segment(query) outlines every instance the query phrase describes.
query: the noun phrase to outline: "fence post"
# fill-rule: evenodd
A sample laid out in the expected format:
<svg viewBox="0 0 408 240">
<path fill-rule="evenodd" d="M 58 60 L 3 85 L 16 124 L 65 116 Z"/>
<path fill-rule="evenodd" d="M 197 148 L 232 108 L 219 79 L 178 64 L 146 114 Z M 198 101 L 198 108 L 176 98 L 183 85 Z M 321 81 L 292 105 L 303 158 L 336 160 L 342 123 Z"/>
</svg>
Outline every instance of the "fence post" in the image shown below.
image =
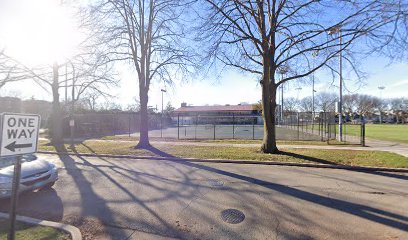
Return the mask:
<svg viewBox="0 0 408 240">
<path fill-rule="evenodd" d="M 195 128 L 195 141 L 197 138 L 197 132 L 198 118 L 198 114 L 196 115 Z"/>
<path fill-rule="evenodd" d="M 131 132 L 131 128 L 130 130 L 131 126 L 130 128 L 131 120 L 131 114 L 129 111 L 128 118 L 128 136 L 130 139 Z"/>
<path fill-rule="evenodd" d="M 361 124 L 361 137 L 360 135 L 361 144 L 364 148 L 365 146 L 365 124 L 363 121 Z"/>
<path fill-rule="evenodd" d="M 214 122 L 214 133 L 213 138 L 215 141 L 216 137 L 216 126 Z"/>
<path fill-rule="evenodd" d="M 324 141 L 323 126 L 323 115 L 322 113 L 319 121 L 319 128 L 320 132 L 319 130 L 321 136 L 321 140 L 322 142 Z"/>
<path fill-rule="evenodd" d="M 297 114 L 297 136 L 298 142 L 300 139 L 300 128 L 299 115 L 299 111 Z"/>
<path fill-rule="evenodd" d="M 253 128 L 253 140 L 255 140 L 255 132 L 254 134 L 255 128 L 255 123 L 256 119 L 254 116 L 252 128 Z"/>
<path fill-rule="evenodd" d="M 115 114 L 112 114 L 113 118 L 113 134 L 115 137 L 116 133 L 116 120 L 115 122 L 116 118 L 115 120 Z"/>
<path fill-rule="evenodd" d="M 177 123 L 177 132 L 178 136 L 177 139 L 180 139 L 180 120 L 179 122 L 180 118 L 179 120 L 180 116 L 180 114 L 178 114 Z"/>
<path fill-rule="evenodd" d="M 346 123 L 343 123 L 342 126 L 343 135 L 342 133 L 343 141 L 344 142 L 346 143 L 347 141 L 346 134 L 346 130 L 347 128 Z"/>
<path fill-rule="evenodd" d="M 235 115 L 233 112 L 233 129 L 232 127 L 233 133 L 233 139 L 235 139 Z"/>
</svg>

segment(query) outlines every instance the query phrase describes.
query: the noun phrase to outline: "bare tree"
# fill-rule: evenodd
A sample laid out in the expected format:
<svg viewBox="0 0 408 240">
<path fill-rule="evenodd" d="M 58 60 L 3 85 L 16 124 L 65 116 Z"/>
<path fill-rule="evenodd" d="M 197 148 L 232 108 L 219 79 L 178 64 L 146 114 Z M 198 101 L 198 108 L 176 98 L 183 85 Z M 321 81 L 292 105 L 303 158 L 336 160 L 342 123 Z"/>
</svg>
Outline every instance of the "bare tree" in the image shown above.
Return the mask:
<svg viewBox="0 0 408 240">
<path fill-rule="evenodd" d="M 396 123 L 400 123 L 400 115 L 401 117 L 404 111 L 408 111 L 408 104 L 406 103 L 407 101 L 403 98 L 394 98 L 390 100 L 390 108 L 395 116 L 396 118 Z"/>
<path fill-rule="evenodd" d="M 299 104 L 298 100 L 297 99 L 293 97 L 288 97 L 290 98 L 286 98 L 284 104 L 284 111 L 287 112 L 297 112 Z"/>
<path fill-rule="evenodd" d="M 126 111 L 139 112 L 140 112 L 140 102 L 138 97 L 134 97 L 132 103 L 127 105 L 125 109 Z"/>
<path fill-rule="evenodd" d="M 364 42 L 364 46 L 381 50 L 395 40 L 396 33 L 403 35 L 406 31 L 406 17 L 407 1 L 353 0 L 303 0 L 299 1 L 287 0 L 203 0 L 207 9 L 200 11 L 203 19 L 198 38 L 207 48 L 207 58 L 235 68 L 261 76 L 262 97 L 264 124 L 264 135 L 262 149 L 264 153 L 274 153 L 278 152 L 276 145 L 275 123 L 276 93 L 277 88 L 282 84 L 289 81 L 306 77 L 318 69 L 326 67 L 336 73 L 335 63 L 340 51 L 343 55 L 345 62 L 353 63 L 352 53 L 356 51 L 363 51 L 367 47 L 353 48 L 353 43 L 360 43 Z M 311 65 L 312 54 L 316 57 Z"/>
<path fill-rule="evenodd" d="M 136 78 L 139 84 L 140 112 L 141 117 L 140 126 L 140 139 L 137 147 L 145 148 L 150 146 L 148 134 L 148 95 L 151 83 L 155 80 L 162 81 L 163 84 L 171 84 L 172 80 L 177 78 L 181 78 L 187 74 L 193 64 L 192 50 L 186 47 L 183 41 L 186 34 L 182 23 L 182 16 L 187 6 L 186 1 L 180 0 L 101 0 L 94 8 L 95 17 L 99 23 L 99 28 L 104 41 L 109 43 L 109 46 L 112 51 L 112 60 L 118 61 L 122 60 L 130 62 L 136 73 Z"/>
<path fill-rule="evenodd" d="M 308 112 L 312 112 L 313 110 L 313 100 L 311 96 L 306 97 L 302 98 L 299 102 L 299 107 L 301 111 Z"/>
<path fill-rule="evenodd" d="M 343 96 L 343 108 L 345 112 L 346 113 L 351 114 L 356 112 L 356 103 L 358 100 L 358 94 L 348 94 Z"/>
<path fill-rule="evenodd" d="M 356 112 L 361 115 L 364 116 L 366 116 L 373 113 L 376 108 L 376 107 L 378 104 L 378 99 L 377 99 L 374 97 L 369 95 L 359 94 L 358 96 L 357 94 L 356 105 Z"/>
<path fill-rule="evenodd" d="M 319 111 L 326 112 L 334 112 L 335 110 L 335 104 L 338 99 L 337 95 L 333 93 L 321 92 L 320 93 L 316 95 L 316 101 L 315 103 L 318 110 L 319 108 Z"/>
</svg>

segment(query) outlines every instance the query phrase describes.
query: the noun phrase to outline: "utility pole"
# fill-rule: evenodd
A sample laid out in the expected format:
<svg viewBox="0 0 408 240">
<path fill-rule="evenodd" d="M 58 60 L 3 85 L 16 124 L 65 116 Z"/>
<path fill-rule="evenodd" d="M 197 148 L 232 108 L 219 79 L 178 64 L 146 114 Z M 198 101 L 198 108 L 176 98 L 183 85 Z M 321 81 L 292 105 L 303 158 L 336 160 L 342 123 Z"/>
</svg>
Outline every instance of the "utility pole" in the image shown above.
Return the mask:
<svg viewBox="0 0 408 240">
<path fill-rule="evenodd" d="M 281 83 L 281 121 L 283 125 L 283 118 L 284 120 L 283 116 L 284 110 L 283 104 L 284 105 L 283 97 L 284 83 Z M 285 80 L 284 79 L 284 74 L 288 73 L 289 69 L 288 66 L 283 66 L 278 69 L 278 72 L 281 76 L 281 81 Z"/>
<path fill-rule="evenodd" d="M 380 103 L 379 112 L 379 121 L 381 125 L 382 123 L 382 111 L 381 113 L 383 100 L 382 97 L 382 92 L 385 88 L 385 86 L 379 86 L 378 88 L 380 92 L 380 101 L 379 105 Z"/>
<path fill-rule="evenodd" d="M 283 98 L 284 84 L 282 84 L 281 87 L 281 121 L 283 125 L 283 121 L 284 117 L 283 115 L 284 111 L 284 105 L 283 107 L 284 103 Z"/>
<path fill-rule="evenodd" d="M 312 76 L 312 133 L 314 129 L 314 125 L 315 109 L 315 78 L 315 74 L 313 71 Z M 313 70 L 315 66 L 315 58 L 317 57 L 318 53 L 318 51 L 314 51 L 312 54 L 313 58 Z"/>
<path fill-rule="evenodd" d="M 69 123 L 70 129 L 70 135 L 71 149 L 74 149 L 74 133 L 75 121 L 74 117 L 75 105 L 75 68 L 73 64 L 72 65 L 72 83 L 71 102 L 72 100 L 70 115 L 70 119 Z"/>
<path fill-rule="evenodd" d="M 331 35 L 338 33 L 339 35 L 339 49 L 340 47 L 339 54 L 339 101 L 338 108 L 339 118 L 338 116 L 339 124 L 339 141 L 342 142 L 343 140 L 343 118 L 342 120 L 343 112 L 342 102 L 343 94 L 343 85 L 342 66 L 342 31 L 341 26 L 335 26 L 328 31 L 328 34 Z"/>
<path fill-rule="evenodd" d="M 339 104 L 339 134 L 340 142 L 344 141 L 343 140 L 343 108 L 342 104 L 343 92 L 343 84 L 342 65 L 342 33 L 340 28 L 339 31 L 339 35 L 340 47 L 339 58 L 340 56 L 339 63 L 339 67 L 340 83 L 340 87 L 339 92 L 340 90 L 339 97 L 340 95 Z"/>
</svg>

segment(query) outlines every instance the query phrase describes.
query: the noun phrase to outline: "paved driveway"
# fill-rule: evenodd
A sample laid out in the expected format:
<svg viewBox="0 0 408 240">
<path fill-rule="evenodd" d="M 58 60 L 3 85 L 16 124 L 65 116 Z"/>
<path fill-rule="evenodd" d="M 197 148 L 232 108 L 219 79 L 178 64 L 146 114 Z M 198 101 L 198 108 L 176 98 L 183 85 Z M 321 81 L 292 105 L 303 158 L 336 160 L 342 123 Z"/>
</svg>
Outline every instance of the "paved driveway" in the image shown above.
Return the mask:
<svg viewBox="0 0 408 240">
<path fill-rule="evenodd" d="M 60 168 L 60 179 L 52 190 L 25 194 L 20 197 L 19 214 L 39 218 L 76 224 L 88 239 L 248 239 L 408 239 L 408 174 L 380 173 L 369 173 L 341 170 L 275 166 L 197 163 L 151 160 L 119 159 L 69 156 L 60 157 L 48 155 Z M 238 209 L 246 215 L 244 221 L 237 224 L 225 223 L 221 217 L 221 211 L 227 209 Z M 7 211 L 8 201 L 0 201 L 1 211 Z"/>
</svg>

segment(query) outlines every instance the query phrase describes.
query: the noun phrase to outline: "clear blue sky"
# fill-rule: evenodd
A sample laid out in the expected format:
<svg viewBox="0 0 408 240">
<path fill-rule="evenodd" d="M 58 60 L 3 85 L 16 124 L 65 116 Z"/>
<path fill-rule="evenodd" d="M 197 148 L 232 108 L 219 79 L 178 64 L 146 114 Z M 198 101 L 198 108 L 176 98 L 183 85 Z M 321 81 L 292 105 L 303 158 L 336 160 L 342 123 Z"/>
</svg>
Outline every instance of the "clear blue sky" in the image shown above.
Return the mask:
<svg viewBox="0 0 408 240">
<path fill-rule="evenodd" d="M 243 102 L 254 103 L 261 99 L 261 89 L 254 75 L 244 75 L 237 71 L 230 70 L 222 74 L 221 80 L 194 80 L 188 83 L 181 84 L 177 84 L 164 95 L 164 102 L 170 101 L 173 106 L 179 106 L 183 101 L 193 105 L 236 104 Z M 361 67 L 368 75 L 362 84 L 353 79 L 345 79 L 345 83 L 346 89 L 343 94 L 354 93 L 369 94 L 379 96 L 386 98 L 399 97 L 408 97 L 408 63 L 397 63 L 389 65 L 388 60 L 383 58 L 372 59 Z M 315 86 L 316 92 L 338 92 L 338 78 L 334 80 L 334 86 L 331 85 L 332 81 L 332 77 L 320 72 L 316 73 L 317 82 Z M 312 91 L 311 85 L 300 85 L 303 90 L 295 90 L 299 87 L 299 83 L 291 82 L 288 90 L 285 90 L 285 96 L 298 97 L 300 98 L 311 95 Z M 156 105 L 161 106 L 161 85 L 156 83 L 151 88 L 149 104 L 155 107 Z M 132 98 L 132 94 L 128 91 L 124 90 L 120 98 L 120 102 L 125 102 Z M 136 83 L 130 79 L 124 79 L 121 86 L 132 85 L 136 87 Z M 379 86 L 387 87 L 380 94 Z"/>
</svg>

